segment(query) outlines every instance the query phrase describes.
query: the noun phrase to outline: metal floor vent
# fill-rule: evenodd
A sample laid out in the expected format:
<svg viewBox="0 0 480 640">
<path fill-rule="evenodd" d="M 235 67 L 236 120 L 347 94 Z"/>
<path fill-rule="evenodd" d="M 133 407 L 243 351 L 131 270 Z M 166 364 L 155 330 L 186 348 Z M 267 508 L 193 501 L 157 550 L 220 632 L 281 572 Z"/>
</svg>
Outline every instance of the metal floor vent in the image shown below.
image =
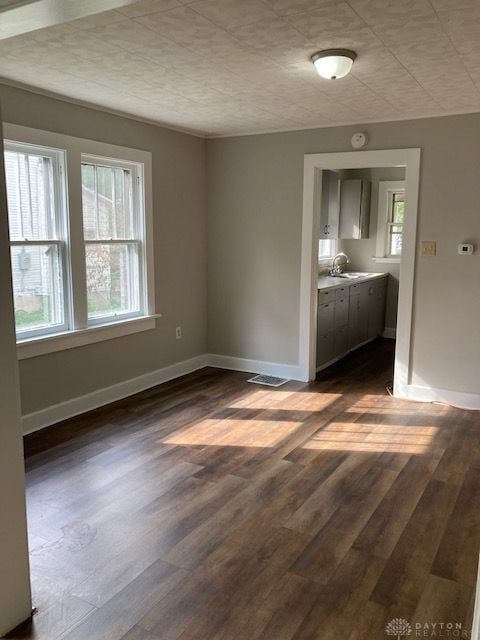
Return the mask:
<svg viewBox="0 0 480 640">
<path fill-rule="evenodd" d="M 267 375 L 257 375 L 247 381 L 247 382 L 274 387 L 278 387 L 288 382 L 288 379 L 281 378 Z"/>
</svg>

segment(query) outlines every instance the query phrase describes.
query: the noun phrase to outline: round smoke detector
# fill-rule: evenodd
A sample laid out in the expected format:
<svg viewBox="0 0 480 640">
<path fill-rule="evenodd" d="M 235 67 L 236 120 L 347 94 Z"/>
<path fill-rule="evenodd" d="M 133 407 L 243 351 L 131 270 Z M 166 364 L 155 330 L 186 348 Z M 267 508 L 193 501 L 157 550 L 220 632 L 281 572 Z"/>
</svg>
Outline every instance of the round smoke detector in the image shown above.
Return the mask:
<svg viewBox="0 0 480 640">
<path fill-rule="evenodd" d="M 351 141 L 352 147 L 355 149 L 359 149 L 364 147 L 367 143 L 368 141 L 368 137 L 366 133 L 361 132 L 357 132 L 352 136 Z"/>
</svg>

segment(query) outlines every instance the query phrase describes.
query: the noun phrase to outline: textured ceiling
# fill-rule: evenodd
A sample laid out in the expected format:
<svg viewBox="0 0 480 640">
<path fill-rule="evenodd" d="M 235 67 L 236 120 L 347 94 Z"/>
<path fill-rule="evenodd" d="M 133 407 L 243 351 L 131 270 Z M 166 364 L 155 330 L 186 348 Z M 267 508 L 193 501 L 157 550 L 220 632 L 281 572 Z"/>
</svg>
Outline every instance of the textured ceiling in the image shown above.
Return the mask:
<svg viewBox="0 0 480 640">
<path fill-rule="evenodd" d="M 0 75 L 10 80 L 171 126 L 209 135 L 220 135 L 360 123 L 480 111 L 480 0 L 254 0 L 142 0 L 126 7 L 0 41 Z M 317 50 L 332 47 L 352 48 L 359 54 L 351 75 L 335 82 L 319 79 L 308 57 Z"/>
<path fill-rule="evenodd" d="M 0 11 L 2 11 L 6 9 L 9 9 L 23 5 L 33 2 L 35 0 L 0 0 Z"/>
</svg>

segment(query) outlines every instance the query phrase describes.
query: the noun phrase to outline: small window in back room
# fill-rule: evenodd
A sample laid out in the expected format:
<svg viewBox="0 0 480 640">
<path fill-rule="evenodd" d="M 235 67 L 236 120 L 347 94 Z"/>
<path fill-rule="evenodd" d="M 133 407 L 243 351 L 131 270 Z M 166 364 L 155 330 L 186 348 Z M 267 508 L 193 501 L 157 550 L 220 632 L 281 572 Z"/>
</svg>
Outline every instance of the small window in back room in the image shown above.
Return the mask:
<svg viewBox="0 0 480 640">
<path fill-rule="evenodd" d="M 375 259 L 380 262 L 384 260 L 387 262 L 400 262 L 402 251 L 402 245 L 405 217 L 405 180 L 395 180 L 393 181 L 380 181 L 378 195 L 377 235 Z"/>
<path fill-rule="evenodd" d="M 327 262 L 333 259 L 336 252 L 336 239 L 319 239 L 319 262 Z"/>
<path fill-rule="evenodd" d="M 388 233 L 387 234 L 387 239 L 386 256 L 391 257 L 396 257 L 401 255 L 402 249 L 402 242 L 404 218 L 404 209 L 405 205 L 404 198 L 404 191 L 398 191 L 396 192 L 392 192 L 389 201 L 389 218 L 387 224 Z"/>
</svg>

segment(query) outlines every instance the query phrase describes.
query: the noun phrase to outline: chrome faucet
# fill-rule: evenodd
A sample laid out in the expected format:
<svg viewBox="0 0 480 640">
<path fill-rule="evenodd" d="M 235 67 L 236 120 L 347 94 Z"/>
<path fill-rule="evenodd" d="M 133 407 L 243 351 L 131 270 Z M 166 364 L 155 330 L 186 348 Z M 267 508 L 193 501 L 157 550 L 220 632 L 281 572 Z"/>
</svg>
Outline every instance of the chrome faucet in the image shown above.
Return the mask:
<svg viewBox="0 0 480 640">
<path fill-rule="evenodd" d="M 331 276 L 335 276 L 341 274 L 345 265 L 349 263 L 349 258 L 345 253 L 341 252 L 336 254 L 332 261 L 332 264 L 328 274 Z M 342 258 L 342 262 L 339 264 L 337 264 L 337 260 Z"/>
</svg>

